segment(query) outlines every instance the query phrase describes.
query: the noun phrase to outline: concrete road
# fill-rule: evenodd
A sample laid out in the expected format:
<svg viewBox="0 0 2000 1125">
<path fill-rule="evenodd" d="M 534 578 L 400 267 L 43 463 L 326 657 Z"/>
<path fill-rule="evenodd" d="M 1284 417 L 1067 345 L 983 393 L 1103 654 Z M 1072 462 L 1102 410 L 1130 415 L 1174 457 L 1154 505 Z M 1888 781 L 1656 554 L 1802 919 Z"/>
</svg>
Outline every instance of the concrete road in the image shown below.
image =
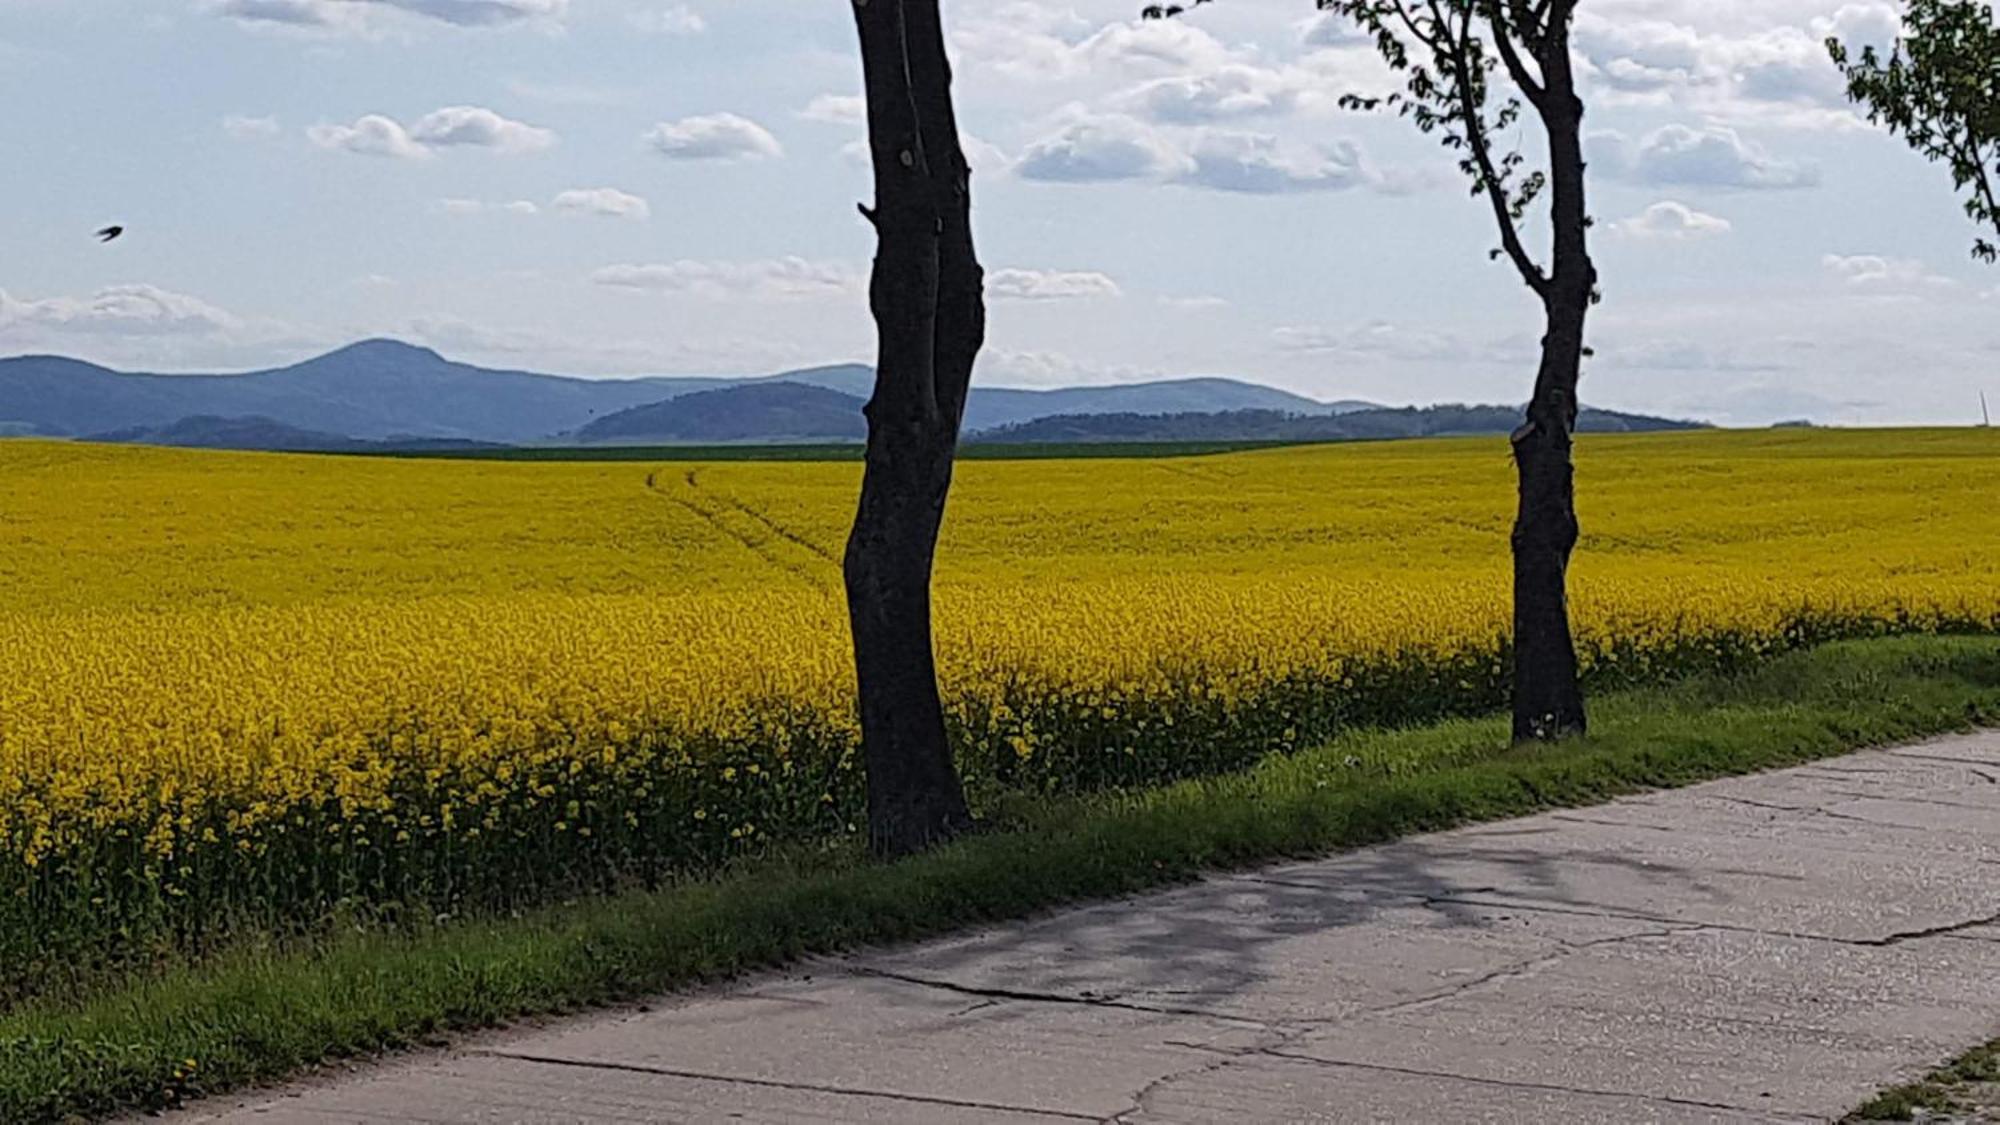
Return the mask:
<svg viewBox="0 0 2000 1125">
<path fill-rule="evenodd" d="M 1066 1122 L 1599 1122 L 1824 1121 L 2000 1032 L 2000 740 L 1989 733 L 1428 837 L 1066 912 L 930 944 L 810 963 L 790 974 L 468 1045 L 187 1115 L 210 1122 Z"/>
</svg>

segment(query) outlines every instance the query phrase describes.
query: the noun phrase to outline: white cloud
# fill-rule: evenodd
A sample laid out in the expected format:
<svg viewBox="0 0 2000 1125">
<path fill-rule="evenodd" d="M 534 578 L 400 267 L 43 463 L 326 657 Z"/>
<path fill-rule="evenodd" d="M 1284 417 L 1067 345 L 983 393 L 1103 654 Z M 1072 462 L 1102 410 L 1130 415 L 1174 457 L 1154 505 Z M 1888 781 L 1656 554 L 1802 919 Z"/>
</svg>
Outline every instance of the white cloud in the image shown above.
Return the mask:
<svg viewBox="0 0 2000 1125">
<path fill-rule="evenodd" d="M 52 297 L 39 300 L 18 300 L 0 289 L 0 337 L 33 334 L 35 330 L 112 335 L 182 335 L 219 333 L 237 328 L 240 322 L 229 313 L 197 298 L 165 290 L 149 284 L 127 284 L 104 287 L 88 297 Z"/>
<path fill-rule="evenodd" d="M 713 297 L 806 297 L 851 294 L 862 290 L 865 279 L 858 269 L 845 263 L 806 260 L 794 256 L 775 259 L 748 261 L 709 261 L 683 260 L 661 264 L 621 264 L 602 267 L 590 276 L 595 285 Z"/>
<path fill-rule="evenodd" d="M 1313 148 L 1286 145 L 1273 135 L 1206 128 L 1175 130 L 1159 128 L 1125 115 L 1094 115 L 1073 107 L 1065 113 L 1071 119 L 1055 133 L 1027 146 L 1014 169 L 1022 179 L 1071 183 L 1153 181 L 1235 193 L 1262 194 L 1339 190 L 1365 185 L 1387 186 L 1389 181 L 1369 171 L 1359 147 L 1349 142 L 1338 142 Z"/>
<path fill-rule="evenodd" d="M 524 153 L 546 149 L 556 142 L 556 134 L 549 130 L 506 118 L 487 108 L 472 106 L 451 106 L 436 110 L 419 119 L 408 128 L 409 135 L 415 142 L 428 147 L 480 147 L 508 153 Z"/>
<path fill-rule="evenodd" d="M 559 22 L 567 13 L 569 0 L 207 0 L 204 6 L 212 12 L 250 26 L 269 25 L 320 32 L 356 33 L 368 30 L 370 17 L 377 12 L 393 12 L 463 27 L 496 27 L 532 22 Z"/>
<path fill-rule="evenodd" d="M 1821 179 L 1816 165 L 1779 159 L 1727 126 L 1711 125 L 1697 129 L 1677 123 L 1659 128 L 1636 143 L 1617 131 L 1592 134 L 1587 140 L 1591 164 L 1606 175 L 1650 186 L 1691 186 L 1753 190 L 1778 190 L 1814 187 Z"/>
<path fill-rule="evenodd" d="M 432 155 L 428 149 L 414 140 L 400 123 L 383 115 L 368 114 L 349 125 L 318 124 L 308 128 L 307 133 L 312 143 L 324 148 L 403 159 L 423 159 Z"/>
<path fill-rule="evenodd" d="M 266 25 L 317 31 L 359 31 L 365 27 L 365 11 L 361 6 L 341 0 L 213 0 L 205 6 L 209 11 L 248 26 Z"/>
<path fill-rule="evenodd" d="M 1374 321 L 1351 329 L 1337 330 L 1308 326 L 1282 326 L 1272 333 L 1273 344 L 1282 352 L 1331 354 L 1355 358 L 1456 362 L 1471 358 L 1471 352 L 1460 340 L 1448 334 L 1402 327 L 1386 321 Z"/>
<path fill-rule="evenodd" d="M 1821 258 L 1822 268 L 1852 287 L 1875 292 L 1908 291 L 1927 288 L 1953 288 L 1957 283 L 1951 279 L 1935 273 L 1921 260 L 1872 255 L 1848 255 L 1828 254 Z"/>
<path fill-rule="evenodd" d="M 552 131 L 505 118 L 489 109 L 469 106 L 452 106 L 433 111 L 407 127 L 392 118 L 377 114 L 365 115 L 350 125 L 321 124 L 308 128 L 308 137 L 319 147 L 406 159 L 420 159 L 433 155 L 436 149 L 450 147 L 477 147 L 504 153 L 524 153 L 546 149 L 557 141 Z"/>
<path fill-rule="evenodd" d="M 1651 205 L 1639 214 L 1611 224 L 1610 230 L 1619 235 L 1639 239 L 1670 240 L 1694 240 L 1727 234 L 1733 225 L 1725 219 L 1693 209 L 1684 204 L 1672 201 L 1663 201 Z"/>
<path fill-rule="evenodd" d="M 1165 136 L 1134 119 L 1123 115 L 1081 116 L 1050 136 L 1029 144 L 1018 160 L 1015 171 L 1024 179 L 1063 182 L 1094 182 L 1174 178 L 1192 169 L 1194 162 Z"/>
<path fill-rule="evenodd" d="M 1311 78 L 1298 71 L 1285 71 L 1245 64 L 1231 64 L 1216 69 L 1146 81 L 1117 98 L 1117 105 L 1156 121 L 1178 124 L 1196 124 L 1243 117 L 1277 115 L 1291 112 L 1313 85 Z"/>
<path fill-rule="evenodd" d="M 758 159 L 783 156 L 782 147 L 769 131 L 755 122 L 732 113 L 723 112 L 689 117 L 677 121 L 659 123 L 645 135 L 645 139 L 654 150 L 672 159 L 687 160 L 731 160 Z"/>
<path fill-rule="evenodd" d="M 1111 23 L 1091 32 L 1089 24 L 1075 14 L 1014 0 L 953 30 L 952 39 L 964 66 L 1012 79 L 1038 82 L 1073 79 L 1101 72 L 1159 75 L 1208 70 L 1247 58 L 1246 53 L 1228 47 L 1196 24 L 1183 20 L 1140 20 Z"/>
<path fill-rule="evenodd" d="M 1125 365 L 1100 365 L 1082 360 L 1065 353 L 1048 350 L 1018 350 L 1001 347 L 989 347 L 980 354 L 977 381 L 981 386 L 1012 386 L 1027 387 L 1050 386 L 1111 385 L 1159 378 L 1164 373 L 1158 370 Z"/>
<path fill-rule="evenodd" d="M 591 189 L 572 189 L 564 191 L 554 197 L 552 205 L 555 210 L 567 212 L 637 220 L 644 220 L 650 217 L 650 207 L 647 199 L 612 188 L 603 187 Z"/>
<path fill-rule="evenodd" d="M 280 132 L 280 124 L 275 116 L 256 117 L 238 114 L 230 114 L 222 119 L 221 126 L 226 133 L 235 138 L 247 140 L 265 138 L 275 136 Z"/>
<path fill-rule="evenodd" d="M 664 7 L 632 13 L 630 20 L 635 27 L 648 33 L 677 36 L 688 36 L 701 34 L 707 27 L 705 19 L 696 11 L 685 4 L 675 4 Z"/>
<path fill-rule="evenodd" d="M 1371 46 L 1374 41 L 1372 36 L 1353 20 L 1342 14 L 1333 12 L 1324 12 L 1300 23 L 1298 27 L 1300 43 L 1310 48 L 1341 48 Z"/>
<path fill-rule="evenodd" d="M 1701 2 L 1641 2 L 1635 4 L 1596 6 L 1579 13 L 1573 41 L 1578 67 L 1592 98 L 1609 105 L 1636 104 L 1696 112 L 1721 121 L 1755 121 L 1800 128 L 1861 127 L 1861 121 L 1848 104 L 1842 79 L 1822 46 L 1829 35 L 1851 44 L 1885 46 L 1894 40 L 1900 21 L 1897 6 L 1885 0 L 1864 0 L 1834 6 L 1832 0 L 1724 6 Z"/>
<path fill-rule="evenodd" d="M 822 94 L 813 98 L 798 114 L 801 118 L 820 122 L 845 125 L 865 125 L 866 102 L 861 96 Z"/>
<path fill-rule="evenodd" d="M 1050 301 L 1117 297 L 1122 295 L 1122 290 L 1112 278 L 1100 272 L 1048 271 L 1010 268 L 995 270 L 987 276 L 986 290 L 989 297 L 1001 300 Z"/>
<path fill-rule="evenodd" d="M 569 0 L 361 0 L 460 26 L 498 26 L 534 20 L 558 20 L 566 14 Z"/>
<path fill-rule="evenodd" d="M 1211 132 L 1197 138 L 1190 153 L 1195 166 L 1179 178 L 1183 184 L 1239 193 L 1260 194 L 1345 190 L 1361 185 L 1368 179 L 1358 147 L 1344 141 L 1309 151 L 1285 149 L 1275 137 L 1257 134 Z"/>
<path fill-rule="evenodd" d="M 519 200 L 503 202 L 490 202 L 471 198 L 453 197 L 439 200 L 438 208 L 449 215 L 472 215 L 493 212 L 526 216 L 538 214 L 540 209 L 533 201 Z"/>
</svg>

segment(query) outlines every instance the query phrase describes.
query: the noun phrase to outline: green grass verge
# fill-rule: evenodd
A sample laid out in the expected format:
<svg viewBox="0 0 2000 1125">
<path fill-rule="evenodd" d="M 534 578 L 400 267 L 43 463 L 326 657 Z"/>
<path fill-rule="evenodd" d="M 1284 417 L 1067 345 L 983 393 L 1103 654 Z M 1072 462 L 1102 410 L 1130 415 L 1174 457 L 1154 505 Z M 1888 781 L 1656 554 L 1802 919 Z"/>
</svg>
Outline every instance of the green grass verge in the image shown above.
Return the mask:
<svg viewBox="0 0 2000 1125">
<path fill-rule="evenodd" d="M 1006 804 L 991 831 L 901 864 L 874 864 L 848 852 L 775 857 L 674 889 L 591 900 L 511 918 L 456 922 L 413 933 L 352 932 L 303 950 L 240 951 L 216 961 L 130 981 L 77 1001 L 36 1003 L 0 1016 L 0 1121 L 40 1121 L 96 1117 L 279 1078 L 316 1062 L 435 1041 L 441 1035 L 683 987 L 815 953 L 912 938 L 1186 880 L 1200 873 L 1376 842 L 1408 834 L 1810 760 L 1852 749 L 2000 721 L 2000 642 L 1990 638 L 1901 638 L 1837 644 L 1784 656 L 1748 673 L 1608 696 L 1597 701 L 1593 737 L 1553 746 L 1508 748 L 1503 720 L 1456 721 L 1407 731 L 1365 732 L 1237 774 L 1130 794 Z"/>
<path fill-rule="evenodd" d="M 1927 1116 L 1950 1116 L 2000 1108 L 1994 1087 L 2000 1083 L 2000 1039 L 1969 1052 L 1917 1082 L 1889 1089 L 1857 1109 L 1845 1121 L 1850 1122 L 1915 1120 L 1921 1110 Z"/>
</svg>

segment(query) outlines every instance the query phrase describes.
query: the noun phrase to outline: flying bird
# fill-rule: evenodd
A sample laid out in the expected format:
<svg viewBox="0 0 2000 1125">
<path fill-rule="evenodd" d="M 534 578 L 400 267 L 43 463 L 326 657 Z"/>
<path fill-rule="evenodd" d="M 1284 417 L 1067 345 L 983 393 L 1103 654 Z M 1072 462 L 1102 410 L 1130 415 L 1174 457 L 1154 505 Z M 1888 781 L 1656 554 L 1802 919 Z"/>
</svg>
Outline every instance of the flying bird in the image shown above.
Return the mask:
<svg viewBox="0 0 2000 1125">
<path fill-rule="evenodd" d="M 102 242 L 108 243 L 123 234 L 124 228 L 119 225 L 110 225 L 95 232 Z"/>
</svg>

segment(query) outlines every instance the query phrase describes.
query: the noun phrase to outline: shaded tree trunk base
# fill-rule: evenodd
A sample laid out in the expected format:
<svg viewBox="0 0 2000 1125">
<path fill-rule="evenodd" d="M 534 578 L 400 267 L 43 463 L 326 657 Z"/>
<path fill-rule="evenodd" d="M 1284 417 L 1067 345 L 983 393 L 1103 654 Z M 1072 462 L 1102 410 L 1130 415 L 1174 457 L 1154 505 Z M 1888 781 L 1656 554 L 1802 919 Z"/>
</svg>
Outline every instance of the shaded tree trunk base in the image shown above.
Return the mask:
<svg viewBox="0 0 2000 1125">
<path fill-rule="evenodd" d="M 1585 735 L 1589 729 L 1567 603 L 1567 569 L 1579 532 L 1574 506 L 1572 442 L 1564 416 L 1544 413 L 1518 430 L 1512 442 L 1520 483 L 1520 505 L 1512 540 L 1514 571 L 1514 658 L 1513 737 L 1516 742 L 1552 740 Z"/>
</svg>

